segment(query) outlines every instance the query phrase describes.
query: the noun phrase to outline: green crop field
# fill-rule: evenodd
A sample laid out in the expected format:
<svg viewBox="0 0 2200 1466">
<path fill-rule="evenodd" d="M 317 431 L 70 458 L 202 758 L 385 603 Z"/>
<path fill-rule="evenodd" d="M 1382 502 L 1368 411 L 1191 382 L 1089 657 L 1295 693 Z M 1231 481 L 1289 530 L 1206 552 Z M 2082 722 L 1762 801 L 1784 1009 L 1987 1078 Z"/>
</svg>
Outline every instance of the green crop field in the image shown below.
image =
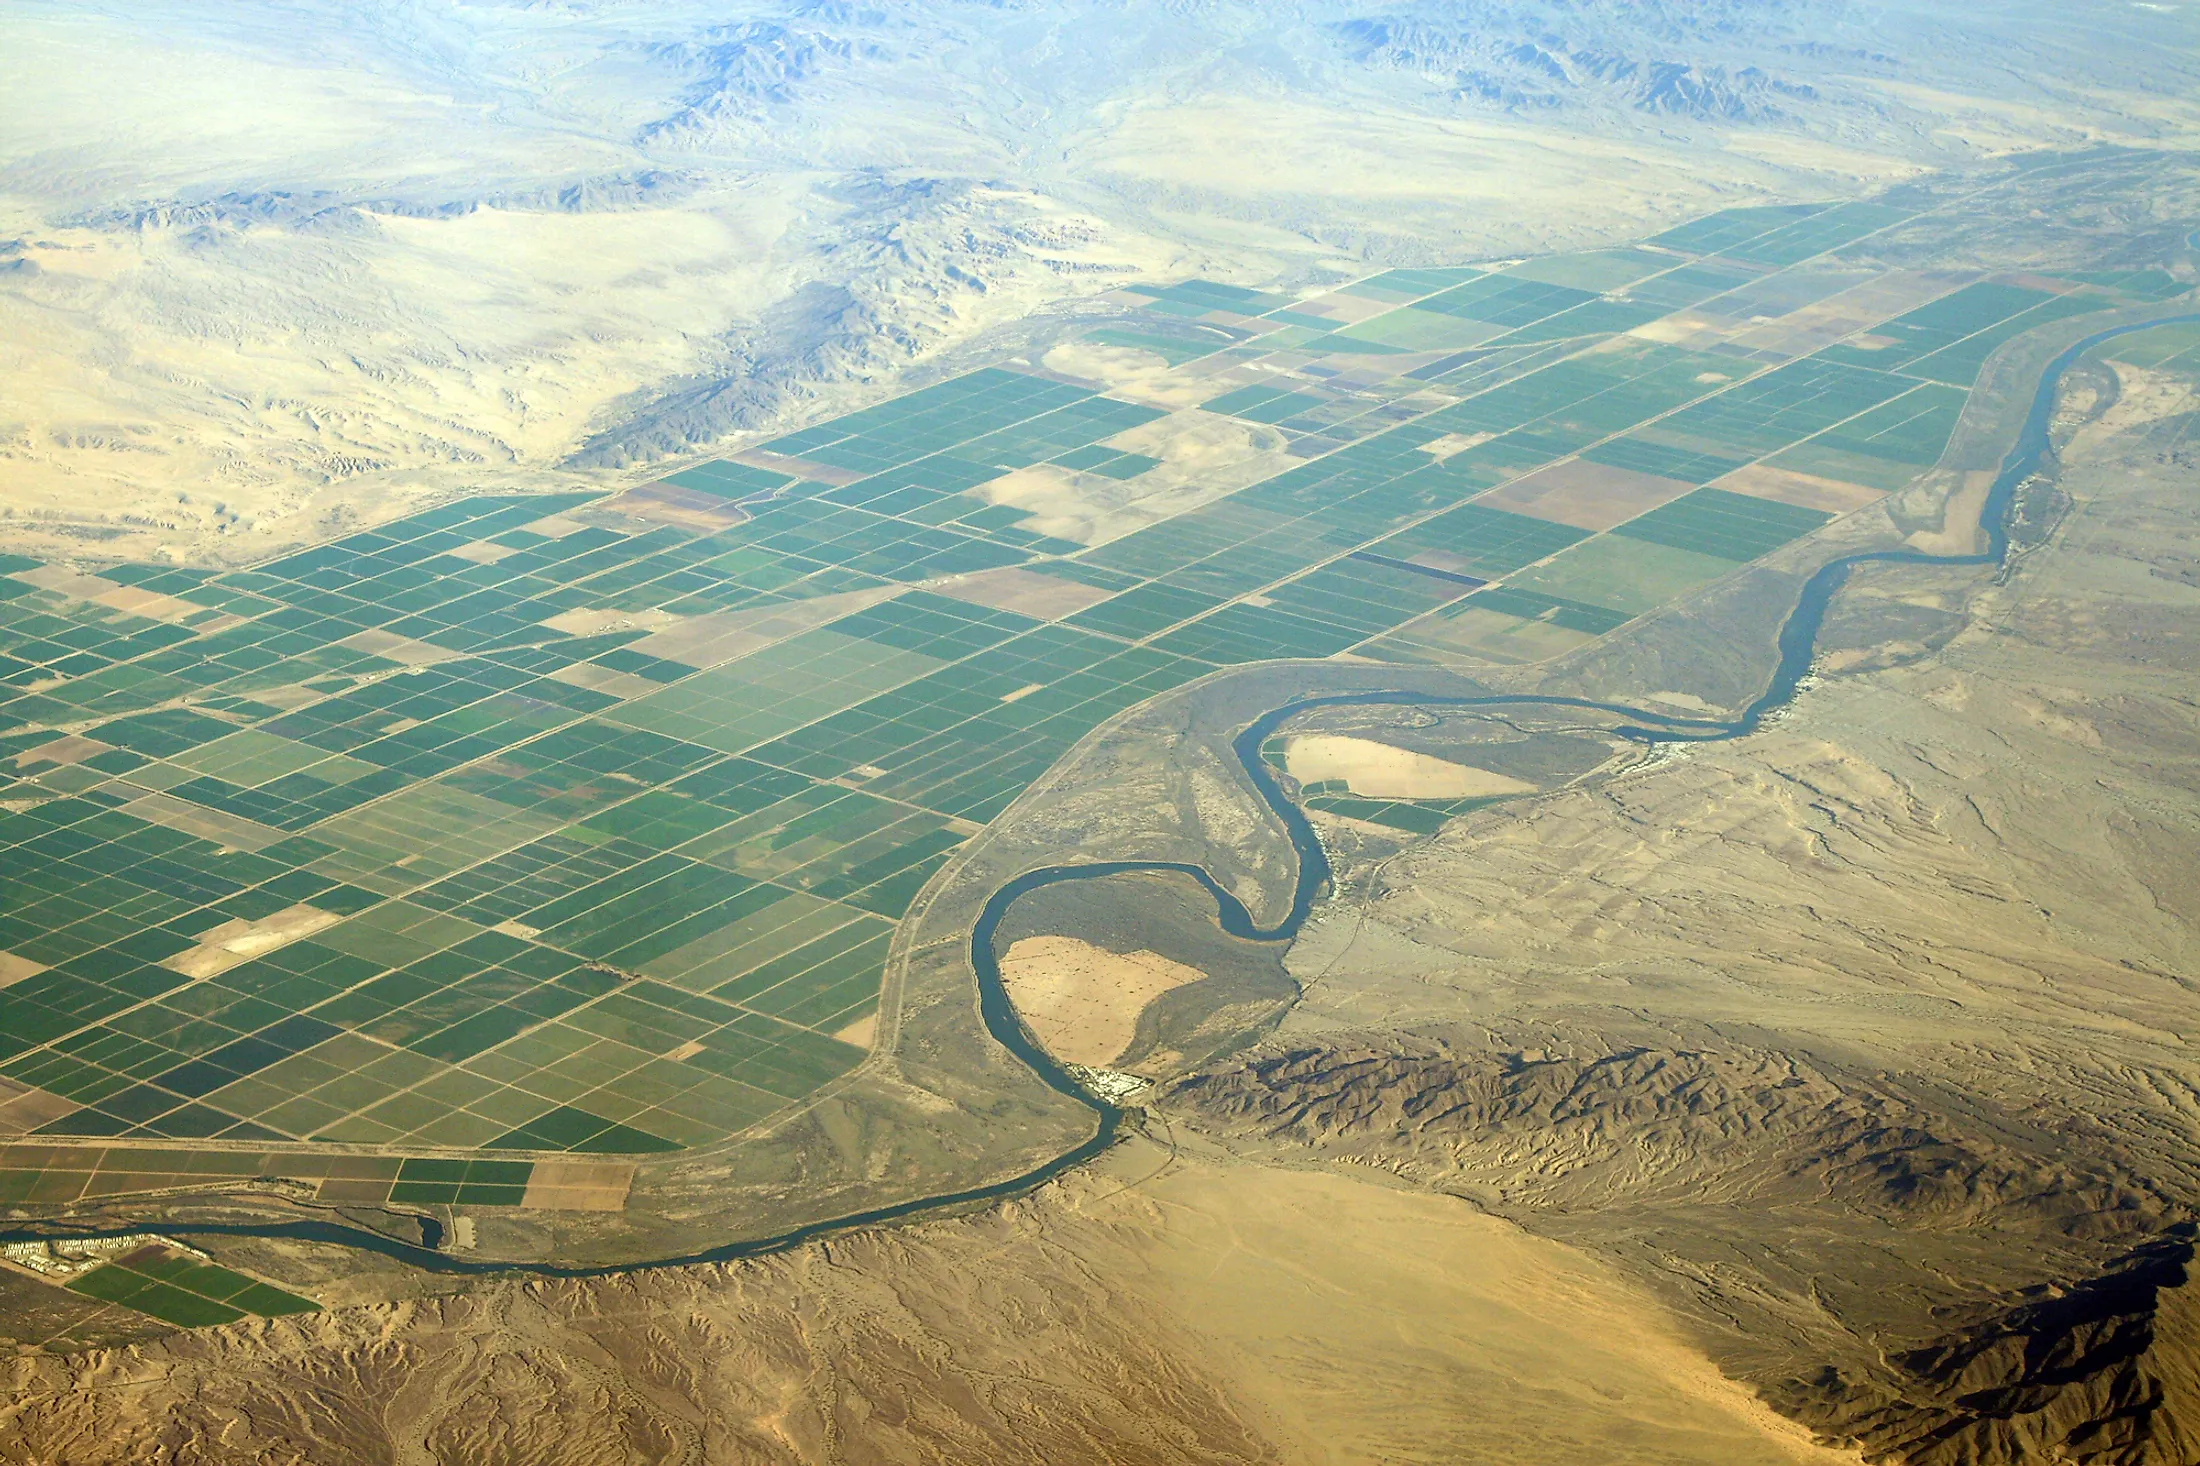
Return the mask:
<svg viewBox="0 0 2200 1466">
<path fill-rule="evenodd" d="M 1816 299 L 1784 270 L 1852 246 L 1905 216 L 1878 204 L 1727 210 L 1628 248 L 1483 268 L 1396 269 L 1341 286 L 1330 305 L 1200 280 L 1123 292 L 1124 318 L 1088 334 L 1094 357 L 1142 351 L 1180 379 L 1173 413 L 1040 368 L 987 367 L 670 474 L 686 519 L 632 497 L 577 492 L 468 498 L 233 572 L 121 563 L 72 580 L 20 557 L 0 563 L 0 1076 L 12 1084 L 0 1195 L 30 1205 L 175 1185 L 177 1175 L 289 1176 L 389 1204 L 519 1206 L 550 1156 L 650 1156 L 722 1145 L 828 1090 L 865 1061 L 898 921 L 937 870 L 1089 732 L 1154 695 L 1242 663 L 1302 658 L 1529 660 L 1579 646 L 1815 531 L 1829 516 L 1719 485 L 1734 470 L 1764 462 L 1875 491 L 1897 489 L 1939 458 L 1986 352 L 2030 325 L 2160 295 L 2141 276 L 2020 283 L 1949 271 L 1943 294 L 1801 358 L 1639 327 L 1683 308 L 1718 320 L 1721 297 Z M 1097 544 L 1049 536 L 979 491 L 1007 473 L 1051 463 L 1057 482 L 1134 495 L 1169 432 L 1225 417 L 1282 445 L 1284 471 Z M 1576 457 L 1578 473 L 1626 470 L 1702 487 L 1603 530 L 1530 500 L 1476 503 L 1491 488 Z M 116 1264 L 86 1277 L 84 1290 L 182 1322 L 267 1309 Z M 1419 831 L 1459 811 L 1327 792 L 1315 807 Z M 2182 361 L 2190 333 L 2127 342 L 2128 360 Z M 978 590 L 1006 574 L 1028 600 Z"/>
<path fill-rule="evenodd" d="M 319 1304 L 176 1250 L 155 1243 L 102 1264 L 68 1282 L 69 1290 L 90 1299 L 125 1307 L 178 1326 L 195 1327 L 233 1322 L 249 1314 L 270 1317 L 318 1311 Z"/>
</svg>

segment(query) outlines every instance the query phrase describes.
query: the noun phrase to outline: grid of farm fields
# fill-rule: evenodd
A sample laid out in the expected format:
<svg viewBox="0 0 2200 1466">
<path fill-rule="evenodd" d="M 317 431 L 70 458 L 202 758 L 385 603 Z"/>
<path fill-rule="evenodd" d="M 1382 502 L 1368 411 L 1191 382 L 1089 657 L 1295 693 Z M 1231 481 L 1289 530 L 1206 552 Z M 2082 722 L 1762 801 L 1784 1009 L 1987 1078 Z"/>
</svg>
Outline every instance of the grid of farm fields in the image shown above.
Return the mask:
<svg viewBox="0 0 2200 1466">
<path fill-rule="evenodd" d="M 1989 352 L 2032 326 L 2175 294 L 2164 275 L 2022 276 L 1859 267 L 1840 253 L 1906 216 L 1876 204 L 1727 211 L 1629 247 L 1501 266 L 1393 270 L 1303 299 L 1196 281 L 1119 293 L 1128 310 L 1076 343 L 1090 360 L 1140 363 L 1139 388 L 1017 363 L 970 373 L 620 493 L 474 497 L 237 572 L 125 563 L 90 571 L 9 559 L 0 589 L 0 1203 L 62 1204 L 242 1176 L 300 1177 L 333 1201 L 616 1209 L 637 1158 L 722 1145 L 821 1095 L 865 1061 L 894 925 L 936 869 L 1084 735 L 1125 708 L 1221 668 L 1269 659 L 1532 662 L 1581 646 L 1901 486 L 1937 459 Z M 1225 419 L 1260 432 L 1276 469 L 1230 492 L 1139 495 Z M 1175 504 L 1089 543 L 999 492 L 1011 480 L 1106 504 Z"/>
</svg>

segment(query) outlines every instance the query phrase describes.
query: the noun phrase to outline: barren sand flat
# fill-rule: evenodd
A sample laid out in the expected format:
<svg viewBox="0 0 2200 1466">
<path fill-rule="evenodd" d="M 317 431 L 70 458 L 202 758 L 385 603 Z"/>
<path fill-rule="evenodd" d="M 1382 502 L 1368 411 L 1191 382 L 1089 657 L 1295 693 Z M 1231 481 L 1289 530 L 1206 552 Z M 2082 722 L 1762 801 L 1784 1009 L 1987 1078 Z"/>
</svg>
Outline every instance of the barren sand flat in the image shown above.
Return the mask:
<svg viewBox="0 0 2200 1466">
<path fill-rule="evenodd" d="M 1069 1062 L 1104 1068 L 1122 1054 L 1134 1038 L 1139 1016 L 1151 1001 L 1167 991 L 1203 979 L 1203 972 L 1147 951 L 1118 954 L 1070 937 L 1046 935 L 1016 941 L 1000 959 L 1004 984 L 1021 1017 L 1052 1055 Z"/>
<path fill-rule="evenodd" d="M 1980 470 L 1963 473 L 1963 483 L 1946 501 L 1940 528 L 1936 530 L 1919 530 L 1907 537 L 1910 545 L 1929 554 L 1958 555 L 1975 553 L 1982 535 L 1981 517 L 1995 477 L 1992 471 Z"/>
<path fill-rule="evenodd" d="M 1154 185 L 1292 202 L 1349 195 L 1363 206 L 1380 200 L 1391 228 L 1441 227 L 1450 249 L 1471 254 L 1495 220 L 1544 219 L 1552 239 L 1703 201 L 1719 173 L 1734 184 L 1769 178 L 1765 164 L 1730 154 L 1683 169 L 1658 166 L 1668 150 L 1656 142 L 1566 134 L 1499 121 L 1431 118 L 1373 104 L 1355 108 L 1235 96 L 1173 104 L 1159 101 L 1112 108 L 1070 144 L 1069 156 L 1096 175 Z M 1485 211 L 1476 204 L 1501 200 L 1504 207 Z"/>
<path fill-rule="evenodd" d="M 1407 799 L 1481 798 L 1532 792 L 1536 786 L 1500 774 L 1372 740 L 1340 735 L 1320 734 L 1291 738 L 1286 751 L 1287 770 L 1304 784 L 1343 779 L 1353 793 L 1372 798 Z"/>
<path fill-rule="evenodd" d="M 1194 376 L 1173 372 L 1166 358 L 1154 352 L 1081 340 L 1054 346 L 1042 360 L 1048 369 L 1096 383 L 1114 396 L 1172 410 L 1196 406 L 1216 393 L 1212 385 Z"/>
<path fill-rule="evenodd" d="M 1475 1212 L 1461 1202 L 1328 1173 L 1194 1166 L 1172 1171 L 1122 1200 L 1157 1212 L 1163 1238 L 1151 1254 L 1160 1296 L 1171 1299 L 1190 1329 L 1215 1341 L 1217 1366 L 1271 1421 L 1266 1434 L 1295 1444 L 1284 1459 L 1312 1463 L 1536 1463 L 1540 1466 L 1691 1466 L 1858 1462 L 1858 1455 L 1822 1449 L 1720 1373 L 1646 1293 L 1587 1256 Z"/>
</svg>

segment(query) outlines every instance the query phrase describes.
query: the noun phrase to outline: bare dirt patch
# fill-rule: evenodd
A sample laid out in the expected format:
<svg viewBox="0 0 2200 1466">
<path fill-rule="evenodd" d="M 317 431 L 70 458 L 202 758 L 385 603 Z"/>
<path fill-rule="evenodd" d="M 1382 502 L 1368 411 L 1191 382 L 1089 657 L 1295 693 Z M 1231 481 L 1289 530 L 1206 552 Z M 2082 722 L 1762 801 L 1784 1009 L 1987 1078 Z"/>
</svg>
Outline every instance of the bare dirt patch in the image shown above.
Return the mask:
<svg viewBox="0 0 2200 1466">
<path fill-rule="evenodd" d="M 1607 529 L 1692 491 L 1693 485 L 1677 480 L 1575 459 L 1538 471 L 1480 498 L 1482 504 L 1592 531 Z"/>
<path fill-rule="evenodd" d="M 989 502 L 1023 507 L 1033 516 L 1022 528 L 1089 545 L 1097 545 L 1181 513 L 1286 470 L 1298 461 L 1283 451 L 1285 438 L 1277 429 L 1204 413 L 1182 412 L 1150 422 L 1105 440 L 1105 446 L 1158 459 L 1158 465 L 1132 480 L 1121 481 L 1044 464 L 1011 472 L 977 491 Z M 1220 389 L 1210 383 L 1200 385 L 1201 398 L 1211 397 Z"/>
<path fill-rule="evenodd" d="M 521 1205 L 530 1209 L 605 1211 L 623 1211 L 636 1167 L 630 1162 L 590 1160 L 546 1160 L 535 1162 Z"/>
<path fill-rule="evenodd" d="M 582 662 L 568 665 L 545 674 L 548 679 L 626 699 L 644 696 L 656 690 L 659 685 L 639 676 L 592 663 Z"/>
<path fill-rule="evenodd" d="M 1316 734 L 1291 738 L 1286 751 L 1287 768 L 1294 777 L 1306 783 L 1343 779 L 1354 793 L 1371 798 L 1408 799 L 1478 798 L 1532 792 L 1536 786 L 1501 774 L 1373 740 L 1342 735 Z"/>
<path fill-rule="evenodd" d="M 1213 385 L 1192 372 L 1179 373 L 1171 368 L 1166 358 L 1155 352 L 1085 341 L 1072 341 L 1053 347 L 1042 360 L 1047 369 L 1102 385 L 1111 396 L 1169 409 L 1192 408 L 1215 394 Z"/>
<path fill-rule="evenodd" d="M 1716 481 L 1717 488 L 1762 499 L 1805 507 L 1835 514 L 1846 514 L 1884 498 L 1884 491 L 1864 485 L 1785 470 L 1761 464 L 1743 468 Z"/>
<path fill-rule="evenodd" d="M 714 495 L 661 482 L 631 490 L 606 504 L 605 508 L 653 523 L 713 532 L 745 522 L 747 515 L 728 501 Z"/>
<path fill-rule="evenodd" d="M 629 645 L 639 654 L 706 669 L 733 660 L 887 598 L 900 588 L 888 586 L 733 612 L 712 612 L 684 618 L 666 618 L 673 623 Z"/>
<path fill-rule="evenodd" d="M 1000 959 L 1003 982 L 1020 1016 L 1047 1050 L 1066 1062 L 1105 1068 L 1132 1044 L 1140 1015 L 1151 1001 L 1169 990 L 1202 980 L 1207 974 L 1149 951 L 1115 953 L 1071 937 L 1044 935 L 1017 940 Z"/>
<path fill-rule="evenodd" d="M 200 935 L 197 945 L 167 959 L 162 965 L 191 978 L 204 978 L 213 976 L 340 922 L 341 916 L 300 903 L 255 921 L 229 920 Z"/>
<path fill-rule="evenodd" d="M 462 654 L 433 644 L 402 636 L 377 628 L 369 628 L 344 639 L 336 644 L 408 666 L 423 666 L 454 659 Z"/>
<path fill-rule="evenodd" d="M 1995 477 L 1991 470 L 1964 472 L 1962 483 L 1946 502 L 1939 530 L 1919 530 L 1908 536 L 1908 544 L 1917 549 L 1934 555 L 1962 555 L 1976 552 L 1981 535 L 1981 516 Z"/>
<path fill-rule="evenodd" d="M 1109 597 L 1106 590 L 1019 567 L 1008 567 L 959 577 L 926 588 L 949 598 L 1047 620 L 1063 618 Z"/>
</svg>

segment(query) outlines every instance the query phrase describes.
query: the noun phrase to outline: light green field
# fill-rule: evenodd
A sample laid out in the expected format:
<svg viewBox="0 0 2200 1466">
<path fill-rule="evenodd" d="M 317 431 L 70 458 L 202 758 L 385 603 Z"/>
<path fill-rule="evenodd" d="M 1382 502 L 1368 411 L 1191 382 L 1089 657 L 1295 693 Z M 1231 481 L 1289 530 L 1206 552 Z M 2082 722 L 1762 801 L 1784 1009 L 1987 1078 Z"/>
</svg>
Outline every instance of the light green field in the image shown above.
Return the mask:
<svg viewBox="0 0 2200 1466">
<path fill-rule="evenodd" d="M 822 629 L 811 631 L 627 704 L 606 716 L 618 722 L 732 754 L 781 735 L 941 668 L 946 663 L 929 656 Z"/>
<path fill-rule="evenodd" d="M 1600 292 L 1618 289 L 1644 277 L 1672 269 L 1681 263 L 1672 257 L 1635 249 L 1617 249 L 1560 255 L 1526 261 L 1505 271 L 1506 276 Z"/>
<path fill-rule="evenodd" d="M 1507 581 L 1507 587 L 1637 614 L 1659 606 L 1685 592 L 1722 577 L 1734 569 L 1733 562 L 1713 556 L 1621 537 L 1598 536 L 1562 552 L 1545 564 Z"/>
<path fill-rule="evenodd" d="M 560 820 L 512 807 L 441 783 L 423 783 L 324 822 L 314 831 L 315 840 L 338 847 L 337 852 L 315 863 L 314 869 L 348 883 L 393 894 L 475 864 L 493 854 L 558 829 Z"/>
<path fill-rule="evenodd" d="M 1475 345 L 1503 332 L 1501 327 L 1408 306 L 1355 324 L 1323 339 L 1338 349 L 1348 349 L 1351 343 L 1362 342 L 1412 351 L 1458 350 Z"/>
</svg>

